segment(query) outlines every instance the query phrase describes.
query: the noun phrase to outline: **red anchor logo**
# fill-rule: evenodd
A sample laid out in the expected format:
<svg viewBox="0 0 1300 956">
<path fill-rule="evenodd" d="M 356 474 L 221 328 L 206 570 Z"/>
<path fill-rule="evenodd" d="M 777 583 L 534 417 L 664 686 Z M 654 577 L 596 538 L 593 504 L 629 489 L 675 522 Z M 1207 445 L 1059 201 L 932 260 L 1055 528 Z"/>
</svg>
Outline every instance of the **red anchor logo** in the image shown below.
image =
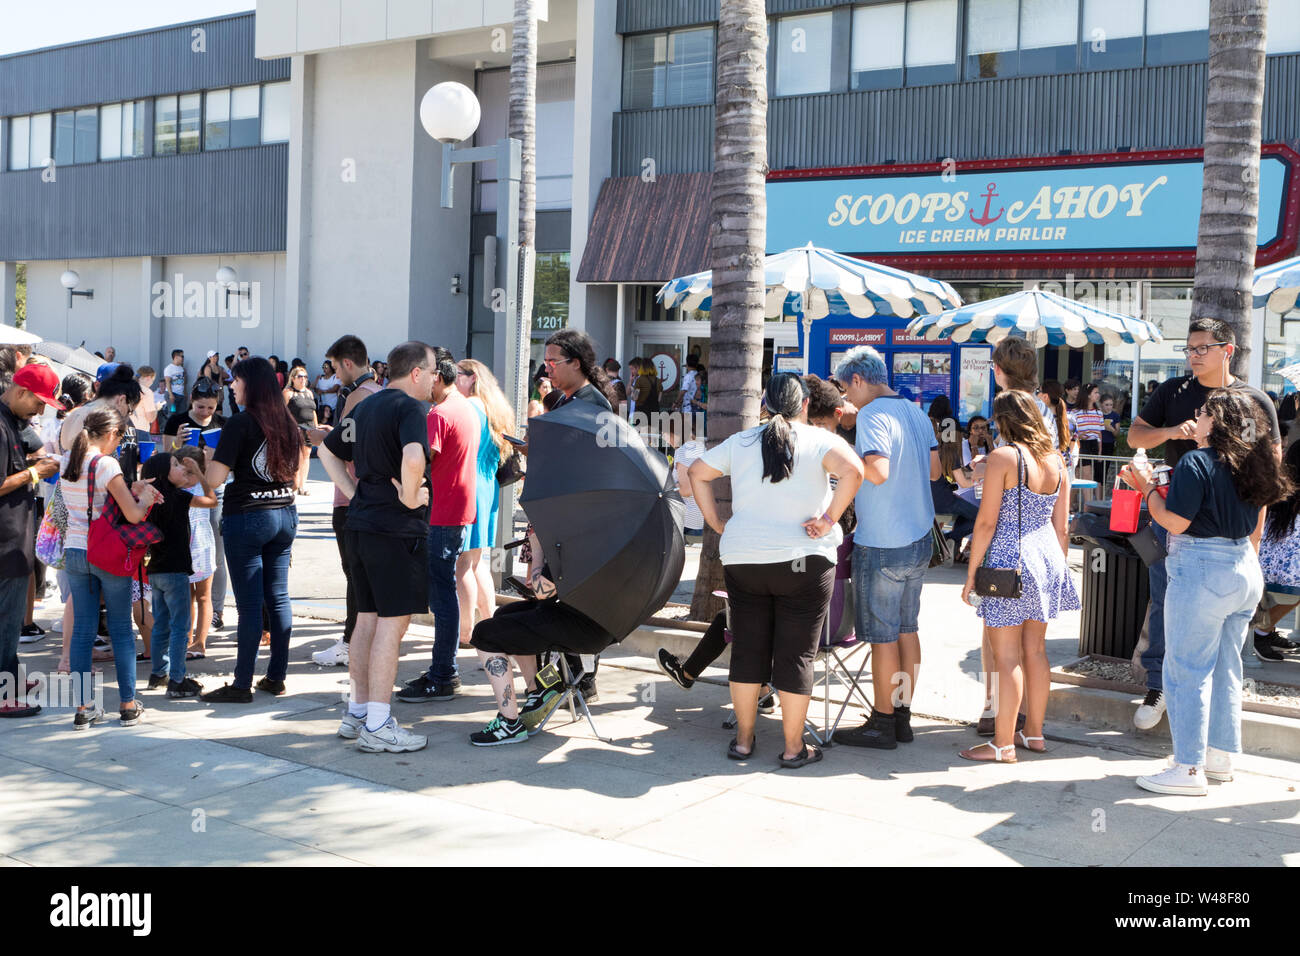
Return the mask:
<svg viewBox="0 0 1300 956">
<path fill-rule="evenodd" d="M 981 227 L 986 226 L 1000 218 L 1004 211 L 1004 207 L 1000 208 L 996 216 L 989 217 L 991 199 L 999 194 L 995 190 L 995 183 L 990 182 L 988 185 L 988 192 L 979 195 L 986 200 L 982 219 L 975 217 L 973 210 L 968 213 L 972 221 Z"/>
</svg>

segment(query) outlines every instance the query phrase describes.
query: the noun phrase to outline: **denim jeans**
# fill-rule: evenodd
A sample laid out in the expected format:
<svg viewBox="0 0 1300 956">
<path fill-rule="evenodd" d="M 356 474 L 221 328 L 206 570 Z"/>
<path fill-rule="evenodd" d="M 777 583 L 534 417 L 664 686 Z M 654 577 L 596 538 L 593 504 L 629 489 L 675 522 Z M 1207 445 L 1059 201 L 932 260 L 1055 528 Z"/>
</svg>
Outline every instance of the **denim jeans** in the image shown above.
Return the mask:
<svg viewBox="0 0 1300 956">
<path fill-rule="evenodd" d="M 457 560 L 464 548 L 468 535 L 468 526 L 435 526 L 430 527 L 428 533 L 428 569 L 429 607 L 435 618 L 435 639 L 428 676 L 435 683 L 443 684 L 451 682 L 458 674 L 457 653 L 459 635 L 459 608 L 455 572 Z"/>
<path fill-rule="evenodd" d="M 1149 612 L 1147 626 L 1148 645 L 1141 655 L 1141 662 L 1146 674 L 1146 685 L 1148 689 L 1161 690 L 1163 661 L 1165 654 L 1165 641 L 1166 593 L 1169 577 L 1168 558 L 1149 567 Z M 1160 543 L 1168 549 L 1169 533 L 1153 520 L 1151 527 Z"/>
<path fill-rule="evenodd" d="M 190 623 L 190 589 L 188 576 L 182 573 L 157 573 L 148 575 L 152 589 L 153 630 L 151 635 L 152 671 L 153 676 L 169 676 L 170 680 L 179 683 L 186 677 L 186 655 Z"/>
<path fill-rule="evenodd" d="M 917 633 L 922 586 L 932 553 L 931 535 L 927 534 L 915 542 L 896 548 L 877 548 L 855 544 L 852 556 L 852 579 L 854 590 L 857 636 L 874 644 L 897 642 L 900 633 Z"/>
<path fill-rule="evenodd" d="M 266 675 L 271 680 L 283 681 L 287 672 L 292 611 L 288 591 L 288 578 L 291 548 L 297 529 L 296 507 L 291 506 L 223 515 L 221 527 L 230 583 L 235 593 L 238 617 L 237 636 L 237 657 L 233 686 L 250 690 L 261 640 L 263 605 L 267 609 L 271 636 L 271 653 Z"/>
<path fill-rule="evenodd" d="M 0 685 L 4 680 L 4 675 L 11 675 L 14 682 L 16 698 L 12 700 L 0 700 L 0 704 L 21 701 L 26 693 L 24 687 L 18 684 L 19 674 L 19 660 L 18 656 L 20 631 L 24 617 L 28 578 L 24 577 L 0 578 Z"/>
<path fill-rule="evenodd" d="M 1263 592 L 1263 579 L 1256 553 L 1248 539 L 1206 538 L 1173 535 L 1169 536 L 1168 581 L 1164 611 L 1168 634 L 1163 673 L 1175 758 L 1181 764 L 1204 766 L 1207 745 L 1233 754 L 1241 751 L 1242 652 L 1250 621 Z"/>
<path fill-rule="evenodd" d="M 223 616 L 223 611 L 227 594 L 228 576 L 221 527 L 224 499 L 224 486 L 219 486 L 216 490 L 217 504 L 208 512 L 213 532 L 215 548 L 215 568 L 212 580 L 211 595 L 213 614 L 219 617 Z"/>
<path fill-rule="evenodd" d="M 132 577 L 112 575 L 89 563 L 86 549 L 65 549 L 65 568 L 70 583 L 73 606 L 73 631 L 70 643 L 70 671 L 78 677 L 79 694 L 78 707 L 90 703 L 88 692 L 92 686 L 91 661 L 93 645 L 98 629 L 99 597 L 103 596 L 113 652 L 120 704 L 125 706 L 135 699 L 136 655 L 132 616 Z"/>
</svg>

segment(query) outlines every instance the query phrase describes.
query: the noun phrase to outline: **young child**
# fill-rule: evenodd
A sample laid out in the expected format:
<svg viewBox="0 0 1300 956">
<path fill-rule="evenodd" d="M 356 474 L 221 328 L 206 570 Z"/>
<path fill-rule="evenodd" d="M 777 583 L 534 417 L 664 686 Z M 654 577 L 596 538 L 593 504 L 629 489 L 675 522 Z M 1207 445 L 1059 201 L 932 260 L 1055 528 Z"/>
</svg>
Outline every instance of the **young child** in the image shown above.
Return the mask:
<svg viewBox="0 0 1300 956">
<path fill-rule="evenodd" d="M 207 635 L 213 618 L 211 594 L 216 561 L 216 544 L 208 514 L 191 508 L 189 512 L 190 528 L 190 547 L 193 572 L 190 577 L 191 621 L 186 657 L 187 661 L 204 659 Z M 195 447 L 184 445 L 172 452 L 174 456 L 190 459 L 202 471 L 206 464 L 203 452 Z M 195 496 L 203 495 L 202 486 L 197 483 L 185 489 Z"/>
<path fill-rule="evenodd" d="M 216 505 L 216 498 L 202 471 L 191 458 L 156 452 L 143 466 L 142 475 L 162 496 L 162 500 L 149 517 L 163 532 L 163 540 L 149 548 L 149 577 L 153 592 L 154 628 L 152 638 L 152 670 L 148 685 L 150 691 L 166 684 L 169 699 L 197 698 L 202 690 L 201 684 L 186 676 L 186 653 L 190 623 L 190 576 L 193 572 L 190 544 L 190 507 L 210 508 Z M 196 495 L 185 489 L 197 483 L 203 494 Z"/>
</svg>

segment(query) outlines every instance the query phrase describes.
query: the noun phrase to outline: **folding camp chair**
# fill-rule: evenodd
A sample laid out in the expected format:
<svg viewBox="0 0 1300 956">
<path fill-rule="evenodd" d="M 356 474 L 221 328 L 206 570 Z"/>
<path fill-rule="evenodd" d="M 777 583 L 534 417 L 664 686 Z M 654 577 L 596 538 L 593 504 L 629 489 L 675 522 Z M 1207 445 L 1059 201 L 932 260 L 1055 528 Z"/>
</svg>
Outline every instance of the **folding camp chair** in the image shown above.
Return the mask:
<svg viewBox="0 0 1300 956">
<path fill-rule="evenodd" d="M 822 666 L 823 723 L 820 730 L 811 718 L 805 720 L 806 728 L 819 746 L 829 746 L 833 735 L 854 697 L 870 710 L 873 705 L 860 683 L 870 657 L 870 644 L 857 638 L 855 631 L 854 593 L 851 578 L 852 539 L 848 538 L 841 546 L 837 558 L 835 580 L 828 612 L 817 654 Z M 832 723 L 830 714 L 832 676 L 846 694 Z M 852 668 L 855 657 L 859 657 L 856 669 Z"/>
<path fill-rule="evenodd" d="M 570 668 L 566 653 L 560 651 L 553 656 L 559 660 L 559 670 L 564 686 L 560 699 L 537 728 L 535 733 L 540 733 L 559 710 L 568 702 L 572 723 L 579 722 L 578 709 L 585 716 L 595 737 L 605 743 L 613 743 L 612 739 L 601 736 L 595 725 L 584 695 L 579 685 L 582 679 L 588 672 L 584 665 L 575 671 Z M 598 654 L 593 656 L 598 659 Z"/>
</svg>

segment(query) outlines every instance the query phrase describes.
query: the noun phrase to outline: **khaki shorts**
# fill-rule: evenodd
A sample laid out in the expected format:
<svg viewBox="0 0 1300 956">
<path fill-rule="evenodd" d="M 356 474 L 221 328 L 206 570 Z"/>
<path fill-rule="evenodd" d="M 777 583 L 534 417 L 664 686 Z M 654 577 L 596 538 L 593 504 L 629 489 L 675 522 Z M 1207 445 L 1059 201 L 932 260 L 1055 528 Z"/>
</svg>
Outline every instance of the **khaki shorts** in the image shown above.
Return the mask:
<svg viewBox="0 0 1300 956">
<path fill-rule="evenodd" d="M 1268 613 L 1278 607 L 1284 607 L 1293 608 L 1300 604 L 1300 594 L 1269 590 L 1266 584 L 1266 587 L 1251 624 L 1255 628 L 1270 627 Z"/>
</svg>

